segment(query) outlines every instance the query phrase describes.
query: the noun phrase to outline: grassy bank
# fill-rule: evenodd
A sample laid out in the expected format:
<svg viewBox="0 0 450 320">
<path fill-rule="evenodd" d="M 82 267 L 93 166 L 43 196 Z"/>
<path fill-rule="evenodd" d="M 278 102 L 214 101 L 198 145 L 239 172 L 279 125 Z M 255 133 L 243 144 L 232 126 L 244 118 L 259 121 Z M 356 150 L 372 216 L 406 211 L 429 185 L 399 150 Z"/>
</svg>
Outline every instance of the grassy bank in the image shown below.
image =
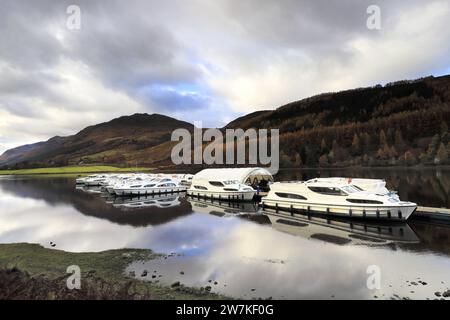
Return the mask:
<svg viewBox="0 0 450 320">
<path fill-rule="evenodd" d="M 72 253 L 59 250 L 48 249 L 36 244 L 18 243 L 20 244 L 0 244 L 0 287 L 4 288 L 2 292 L 4 298 L 33 299 L 37 298 L 44 299 L 113 299 L 117 298 L 122 299 L 219 299 L 224 297 L 200 289 L 190 288 L 177 284 L 170 287 L 166 287 L 154 282 L 143 281 L 137 280 L 124 274 L 125 267 L 135 260 L 147 260 L 160 256 L 151 251 L 142 249 L 126 249 L 112 250 L 95 253 Z M 71 274 L 66 273 L 67 267 L 72 265 L 80 266 L 81 273 L 81 290 L 70 290 L 66 288 L 66 279 Z"/>
<path fill-rule="evenodd" d="M 134 168 L 121 168 L 110 166 L 69 166 L 67 167 L 41 168 L 30 169 L 8 170 L 0 170 L 0 175 L 27 175 L 50 174 L 87 174 L 91 173 L 112 172 L 142 172 L 154 170 L 151 168 L 138 167 Z"/>
</svg>

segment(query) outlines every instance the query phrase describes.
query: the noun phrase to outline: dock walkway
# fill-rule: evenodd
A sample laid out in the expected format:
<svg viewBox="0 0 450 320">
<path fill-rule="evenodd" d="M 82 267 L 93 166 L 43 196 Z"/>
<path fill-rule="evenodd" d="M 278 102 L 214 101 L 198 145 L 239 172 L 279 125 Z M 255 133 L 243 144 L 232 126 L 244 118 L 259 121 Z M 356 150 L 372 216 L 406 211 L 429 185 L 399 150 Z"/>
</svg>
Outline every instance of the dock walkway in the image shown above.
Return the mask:
<svg viewBox="0 0 450 320">
<path fill-rule="evenodd" d="M 450 209 L 446 208 L 440 208 L 428 207 L 418 206 L 417 210 L 415 211 L 411 217 L 412 218 L 416 217 L 425 218 L 436 220 L 446 220 L 450 221 Z"/>
</svg>

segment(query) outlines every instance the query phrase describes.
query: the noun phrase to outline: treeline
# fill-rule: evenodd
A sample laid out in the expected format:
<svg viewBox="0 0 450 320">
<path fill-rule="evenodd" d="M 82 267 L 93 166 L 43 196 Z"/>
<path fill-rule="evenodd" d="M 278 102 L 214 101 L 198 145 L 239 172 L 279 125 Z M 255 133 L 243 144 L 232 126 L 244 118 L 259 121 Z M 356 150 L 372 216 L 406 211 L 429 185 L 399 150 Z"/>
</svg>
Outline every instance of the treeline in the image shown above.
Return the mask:
<svg viewBox="0 0 450 320">
<path fill-rule="evenodd" d="M 381 86 L 324 94 L 288 104 L 273 111 L 257 117 L 254 122 L 246 118 L 245 126 L 257 128 L 279 128 L 281 133 L 280 142 L 280 155 L 281 165 L 285 167 L 314 166 L 347 166 L 356 165 L 379 166 L 412 165 L 420 164 L 429 165 L 438 165 L 449 164 L 450 149 L 448 127 L 450 116 L 450 76 L 436 78 L 430 77 L 413 81 L 403 81 Z"/>
</svg>

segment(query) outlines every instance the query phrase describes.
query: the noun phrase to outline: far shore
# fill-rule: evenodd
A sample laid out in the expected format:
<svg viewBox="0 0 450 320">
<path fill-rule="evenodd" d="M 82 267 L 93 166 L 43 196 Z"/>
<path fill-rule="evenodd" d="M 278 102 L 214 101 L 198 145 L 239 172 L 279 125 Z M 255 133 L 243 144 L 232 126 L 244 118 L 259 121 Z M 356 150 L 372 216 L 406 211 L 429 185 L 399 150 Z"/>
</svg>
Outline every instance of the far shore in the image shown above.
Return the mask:
<svg viewBox="0 0 450 320">
<path fill-rule="evenodd" d="M 156 168 L 144 167 L 119 167 L 104 165 L 94 165 L 92 166 L 75 166 L 57 167 L 39 168 L 10 170 L 0 170 L 0 176 L 9 175 L 83 175 L 99 173 L 121 173 L 144 172 L 164 172 L 168 171 L 173 172 L 188 172 L 199 171 L 206 168 L 202 166 L 170 167 L 169 166 Z M 322 170 L 326 171 L 331 170 L 365 170 L 369 169 L 374 170 L 381 170 L 386 169 L 390 170 L 394 169 L 405 170 L 450 170 L 450 165 L 438 165 L 434 166 L 428 165 L 417 165 L 413 166 L 369 166 L 315 167 L 281 167 L 278 171 L 293 170 Z"/>
<path fill-rule="evenodd" d="M 81 174 L 87 174 L 102 173 L 113 172 L 117 173 L 138 172 L 149 172 L 154 170 L 154 168 L 142 167 L 138 167 L 122 168 L 111 166 L 97 165 L 99 166 L 73 166 L 61 167 L 39 168 L 28 169 L 8 170 L 0 170 L 0 175 L 33 175 L 62 174 L 66 175 Z"/>
</svg>

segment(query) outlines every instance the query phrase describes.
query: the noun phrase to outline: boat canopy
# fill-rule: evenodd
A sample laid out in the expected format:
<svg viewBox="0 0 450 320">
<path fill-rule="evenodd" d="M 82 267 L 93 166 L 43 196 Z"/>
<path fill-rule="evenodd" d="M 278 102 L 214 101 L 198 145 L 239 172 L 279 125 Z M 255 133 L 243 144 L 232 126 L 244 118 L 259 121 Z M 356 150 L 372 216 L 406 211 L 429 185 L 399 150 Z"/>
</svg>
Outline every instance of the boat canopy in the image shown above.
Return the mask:
<svg viewBox="0 0 450 320">
<path fill-rule="evenodd" d="M 273 177 L 269 171 L 263 168 L 255 167 L 249 168 L 217 168 L 205 169 L 199 172 L 194 176 L 193 181 L 200 180 L 235 180 L 247 185 L 256 184 L 264 180 L 268 182 L 272 182 L 274 181 Z"/>
</svg>

